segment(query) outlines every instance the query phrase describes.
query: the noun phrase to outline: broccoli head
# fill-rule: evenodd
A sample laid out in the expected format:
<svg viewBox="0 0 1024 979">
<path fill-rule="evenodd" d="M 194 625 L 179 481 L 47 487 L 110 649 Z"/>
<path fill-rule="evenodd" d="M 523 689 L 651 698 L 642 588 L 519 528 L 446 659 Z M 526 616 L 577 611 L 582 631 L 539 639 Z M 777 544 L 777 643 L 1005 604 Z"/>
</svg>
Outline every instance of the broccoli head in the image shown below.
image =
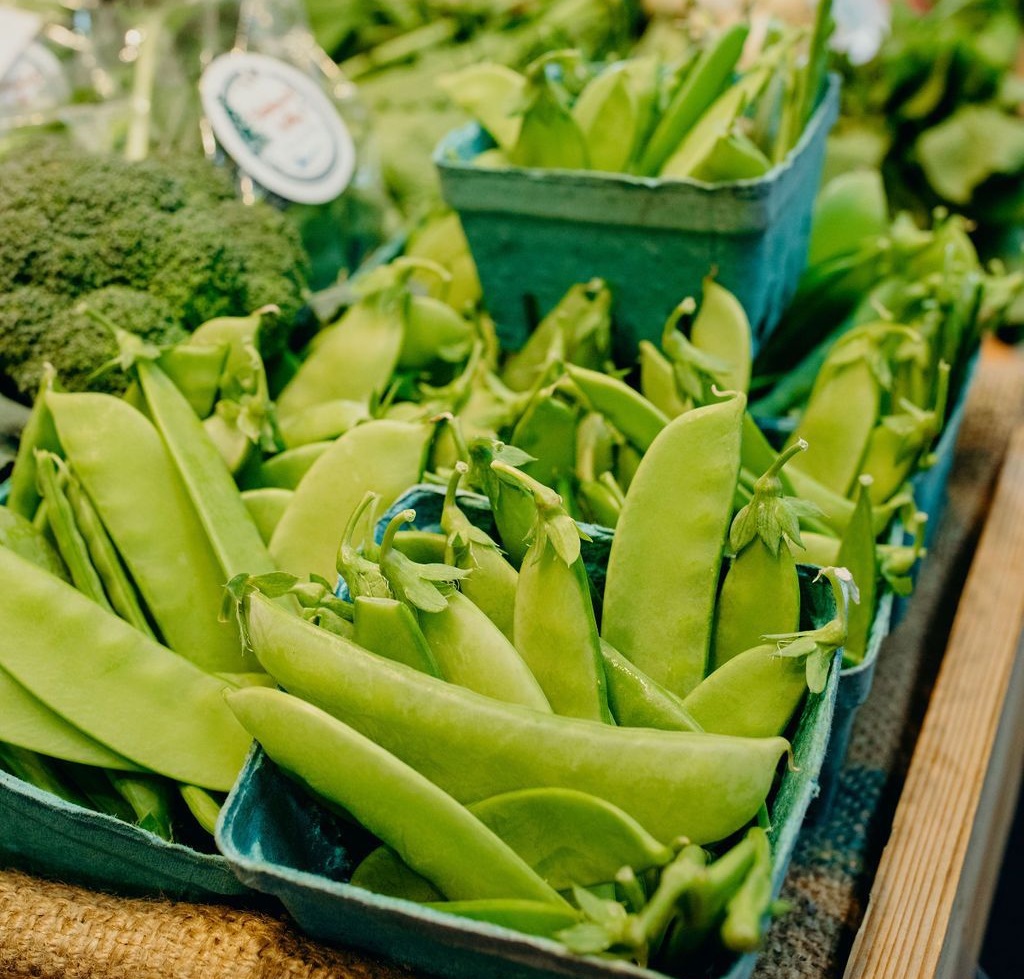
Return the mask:
<svg viewBox="0 0 1024 979">
<path fill-rule="evenodd" d="M 245 205 L 237 199 L 229 176 L 199 160 L 149 160 L 133 164 L 113 156 L 91 156 L 61 140 L 47 139 L 0 158 L 0 378 L 0 391 L 25 402 L 34 395 L 44 361 L 52 361 L 65 387 L 118 389 L 124 378 L 107 373 L 97 382 L 95 372 L 114 355 L 110 334 L 83 311 L 93 307 L 118 325 L 158 343 L 176 342 L 209 317 L 246 314 L 269 303 L 280 307 L 275 333 L 261 337 L 269 353 L 282 341 L 305 305 L 309 263 L 296 230 L 286 217 L 266 204 Z"/>
</svg>

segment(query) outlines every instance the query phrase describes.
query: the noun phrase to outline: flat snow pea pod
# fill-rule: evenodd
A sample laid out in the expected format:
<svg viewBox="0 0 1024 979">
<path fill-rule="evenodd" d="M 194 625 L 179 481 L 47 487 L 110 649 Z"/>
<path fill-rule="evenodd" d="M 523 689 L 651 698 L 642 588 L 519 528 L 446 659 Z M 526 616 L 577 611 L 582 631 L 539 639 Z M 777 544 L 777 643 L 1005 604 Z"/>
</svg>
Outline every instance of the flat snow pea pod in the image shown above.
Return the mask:
<svg viewBox="0 0 1024 979">
<path fill-rule="evenodd" d="M 516 448 L 491 439 L 479 438 L 470 443 L 469 449 L 474 480 L 483 490 L 489 498 L 502 545 L 512 566 L 516 569 L 520 566 L 529 546 L 529 538 L 535 517 L 535 508 L 531 495 L 520 487 L 505 483 L 491 468 L 491 463 L 497 459 L 515 466 L 529 461 L 529 457 Z"/>
<path fill-rule="evenodd" d="M 441 520 L 442 529 L 447 533 L 444 560 L 461 569 L 472 572 L 461 583 L 462 592 L 496 625 L 509 642 L 514 642 L 514 614 L 518 574 L 501 553 L 496 543 L 484 532 L 472 524 L 457 504 L 456 491 L 461 478 L 469 468 L 460 462 L 455 468 L 447 489 Z"/>
<path fill-rule="evenodd" d="M 136 764 L 175 779 L 222 791 L 230 790 L 245 758 L 250 741 L 222 700 L 224 684 L 106 611 L 68 585 L 5 550 L 0 551 L 0 616 L 4 623 L 4 637 L 0 645 L 0 664 L 31 693 L 82 731 Z M 77 653 L 86 644 L 88 656 Z"/>
<path fill-rule="evenodd" d="M 209 792 L 194 785 L 180 784 L 178 788 L 180 796 L 191 814 L 201 828 L 211 835 L 215 832 L 217 822 L 221 809 L 221 805 Z"/>
<path fill-rule="evenodd" d="M 849 609 L 849 634 L 845 644 L 844 659 L 847 664 L 859 664 L 866 654 L 877 594 L 878 562 L 870 496 L 870 476 L 861 476 L 860 489 L 853 517 L 844 532 L 840 543 L 837 564 L 848 569 L 852 575 L 859 593 L 859 601 Z"/>
<path fill-rule="evenodd" d="M 573 118 L 546 72 L 547 64 L 561 57 L 560 52 L 550 52 L 531 64 L 526 71 L 527 84 L 523 96 L 525 105 L 517 141 L 508 154 L 509 161 L 515 166 L 551 169 L 589 169 L 589 162 L 586 141 L 577 123 Z"/>
<path fill-rule="evenodd" d="M 368 596 L 357 596 L 354 601 L 354 641 L 366 649 L 436 677 L 443 676 L 429 645 L 411 609 L 402 602 L 393 599 Z"/>
<path fill-rule="evenodd" d="M 690 330 L 690 341 L 696 348 L 728 365 L 727 372 L 719 378 L 721 386 L 729 390 L 747 392 L 749 387 L 752 361 L 751 331 L 749 321 L 745 311 L 735 296 L 709 276 L 703 280 L 703 299 Z"/>
<path fill-rule="evenodd" d="M 536 512 L 531 544 L 520 569 L 515 596 L 513 637 L 516 648 L 536 678 L 555 713 L 611 723 L 613 719 L 608 705 L 603 663 L 589 583 L 580 548 L 580 531 L 563 506 L 559 494 L 505 463 L 495 462 L 493 466 L 503 478 L 526 488 L 533 496 Z"/>
<path fill-rule="evenodd" d="M 672 421 L 647 451 L 629 488 L 609 556 L 601 636 L 659 684 L 684 698 L 705 675 L 722 553 L 732 512 L 733 498 L 739 471 L 742 420 L 746 398 L 738 393 L 724 401 L 692 410 Z"/>
<path fill-rule="evenodd" d="M 640 386 L 643 396 L 669 419 L 673 418 L 689 409 L 692 405 L 688 400 L 684 400 L 678 392 L 673 364 L 650 340 L 641 340 L 639 344 L 640 378 Z"/>
<path fill-rule="evenodd" d="M 47 393 L 55 387 L 55 376 L 52 368 L 45 368 L 31 413 L 20 436 L 17 455 L 11 475 L 6 506 L 13 512 L 30 520 L 34 517 L 41 499 L 37 484 L 35 450 L 60 452 L 60 444 L 46 397 Z"/>
<path fill-rule="evenodd" d="M 433 431 L 433 425 L 375 420 L 358 426 L 339 438 L 314 464 L 297 488 L 272 537 L 270 551 L 282 570 L 304 577 L 312 572 L 330 580 L 335 580 L 337 551 L 349 517 L 369 490 L 381 494 L 383 506 L 388 506 L 407 488 L 420 480 Z"/>
<path fill-rule="evenodd" d="M 442 675 L 450 682 L 501 701 L 523 705 L 537 711 L 551 713 L 551 707 L 542 687 L 521 654 L 488 617 L 463 594 L 456 592 L 449 596 L 446 608 L 438 612 L 420 612 L 418 617 L 421 629 L 429 644 Z"/>
<path fill-rule="evenodd" d="M 772 858 L 770 845 L 766 832 L 760 827 L 752 827 L 748 832 L 748 837 L 753 839 L 755 852 L 753 862 L 743 882 L 727 902 L 725 919 L 721 926 L 721 937 L 726 948 L 743 953 L 756 951 L 761 943 L 772 902 Z"/>
<path fill-rule="evenodd" d="M 206 437 L 204 429 L 185 398 L 163 371 L 154 362 L 139 360 L 135 367 L 151 415 L 168 449 L 220 564 L 226 580 L 240 573 L 263 574 L 277 569 L 240 495 L 236 485 L 215 447 Z"/>
<path fill-rule="evenodd" d="M 133 822 L 141 828 L 169 841 L 173 839 L 171 807 L 171 786 L 167 781 L 158 777 L 135 774 L 126 774 L 113 771 L 104 772 L 114 791 L 130 806 L 134 814 Z"/>
<path fill-rule="evenodd" d="M 579 410 L 545 391 L 541 391 L 520 418 L 509 439 L 510 443 L 533 457 L 534 461 L 524 464 L 522 470 L 546 485 L 555 485 L 558 480 L 569 475 L 574 471 L 576 463 L 576 430 Z"/>
<path fill-rule="evenodd" d="M 640 394 L 624 382 L 610 375 L 566 364 L 566 373 L 592 409 L 603 414 L 612 425 L 637 449 L 642 453 L 646 451 L 669 422 L 669 418 Z"/>
<path fill-rule="evenodd" d="M 730 547 L 735 555 L 725 575 L 716 606 L 716 618 L 710 658 L 712 672 L 737 654 L 756 645 L 763 634 L 792 632 L 798 628 L 800 619 L 800 598 L 796 564 L 791 547 L 800 545 L 799 516 L 807 510 L 801 501 L 784 496 L 780 474 L 784 465 L 797 453 L 806 450 L 806 442 L 798 441 L 779 456 L 769 469 L 756 481 L 751 500 L 736 515 L 730 529 Z"/>
<path fill-rule="evenodd" d="M 729 80 L 739 59 L 749 31 L 749 26 L 738 24 L 722 34 L 715 43 L 705 48 L 662 114 L 654 131 L 642 152 L 637 170 L 638 174 L 652 176 L 658 174 L 697 120 L 701 117 L 718 97 Z"/>
<path fill-rule="evenodd" d="M 684 708 L 682 700 L 652 680 L 602 639 L 601 646 L 610 708 L 617 723 L 625 727 L 647 727 L 661 730 L 698 731 L 702 728 Z"/>
<path fill-rule="evenodd" d="M 447 541 L 446 534 L 415 530 L 399 531 L 394 537 L 394 548 L 418 563 L 441 563 L 446 561 L 446 553 Z"/>
<path fill-rule="evenodd" d="M 89 801 L 58 769 L 57 763 L 40 754 L 13 745 L 0 742 L 0 771 L 5 771 L 26 783 L 47 792 L 51 795 L 84 808 L 89 808 Z"/>
<path fill-rule="evenodd" d="M 455 799 L 378 744 L 323 711 L 288 694 L 263 688 L 251 688 L 227 694 L 227 701 L 245 727 L 260 742 L 270 757 L 315 793 L 344 808 L 450 899 L 519 898 L 562 906 L 566 902 L 518 856 Z M 310 743 L 319 746 L 315 754 L 307 750 Z"/>
<path fill-rule="evenodd" d="M 6 671 L 0 668 L 0 741 L 55 758 L 98 767 L 125 770 L 137 770 L 138 766 L 82 732 L 31 694 Z"/>
<path fill-rule="evenodd" d="M 305 444 L 296 448 L 286 450 L 265 460 L 260 466 L 257 481 L 259 485 L 246 488 L 276 488 L 290 490 L 295 490 L 313 466 L 335 443 L 327 440 Z"/>
<path fill-rule="evenodd" d="M 376 893 L 421 903 L 443 901 L 443 896 L 434 885 L 410 868 L 390 847 L 380 846 L 370 852 L 353 871 L 350 880 L 351 884 Z"/>
<path fill-rule="evenodd" d="M 218 621 L 225 576 L 166 447 L 151 422 L 135 409 L 113 396 L 87 393 L 65 394 L 50 392 L 46 397 L 70 466 L 81 482 L 111 536 L 163 638 L 172 649 L 211 672 L 251 669 L 251 662 L 243 652 L 235 625 Z"/>
<path fill-rule="evenodd" d="M 762 177 L 771 169 L 772 163 L 755 142 L 735 124 L 720 134 L 692 175 L 695 179 L 710 183 L 725 183 Z"/>
<path fill-rule="evenodd" d="M 159 366 L 183 394 L 198 418 L 205 419 L 213 410 L 222 377 L 228 357 L 229 349 L 227 344 L 208 345 L 204 344 L 182 343 L 163 352 L 158 359 Z"/>
<path fill-rule="evenodd" d="M 0 506 L 0 546 L 8 548 L 34 564 L 61 578 L 68 580 L 68 571 L 53 546 L 41 531 L 36 528 L 30 520 L 5 506 Z"/>
<path fill-rule="evenodd" d="M 377 657 L 286 612 L 256 593 L 244 599 L 243 616 L 252 645 L 265 669 L 290 691 L 351 724 L 465 804 L 509 791 L 533 787 L 571 787 L 602 798 L 628 813 L 664 844 L 683 836 L 703 842 L 725 838 L 753 817 L 766 798 L 778 762 L 789 746 L 785 739 L 741 739 L 697 733 L 629 729 L 550 714 L 495 700 Z"/>
<path fill-rule="evenodd" d="M 431 295 L 414 295 L 409 298 L 406 310 L 404 335 L 396 369 L 415 371 L 424 370 L 437 361 L 455 363 L 466 359 L 475 337 L 473 325 L 446 302 Z"/>
<path fill-rule="evenodd" d="M 260 534 L 263 541 L 268 544 L 278 523 L 293 498 L 293 491 L 276 487 L 264 487 L 241 492 L 241 497 Z"/>
<path fill-rule="evenodd" d="M 333 440 L 360 423 L 369 420 L 370 416 L 367 406 L 361 402 L 345 400 L 334 400 L 310 406 L 294 414 L 281 415 L 278 420 L 280 433 L 286 447 L 290 449 L 313 443 Z"/>
<path fill-rule="evenodd" d="M 436 83 L 453 101 L 477 120 L 503 151 L 510 152 L 517 142 L 521 125 L 521 108 L 526 82 L 522 75 L 502 65 L 486 63 L 469 65 L 456 72 L 440 76 Z"/>
<path fill-rule="evenodd" d="M 525 934 L 549 938 L 554 938 L 562 931 L 578 923 L 581 918 L 581 914 L 570 907 L 560 908 L 549 903 L 510 899 L 492 899 L 486 900 L 428 903 L 427 906 L 439 911 L 507 928 Z"/>
<path fill-rule="evenodd" d="M 802 532 L 801 537 L 803 549 L 798 552 L 797 558 L 800 564 L 816 565 L 820 567 L 841 565 L 839 558 L 839 550 L 842 538 L 824 534 L 808 532 Z"/>
<path fill-rule="evenodd" d="M 621 66 L 611 66 L 589 82 L 580 94 L 572 109 L 572 114 L 583 135 L 587 148 L 591 169 L 615 173 L 624 171 L 630 159 L 637 138 L 638 108 L 636 97 Z"/>
</svg>

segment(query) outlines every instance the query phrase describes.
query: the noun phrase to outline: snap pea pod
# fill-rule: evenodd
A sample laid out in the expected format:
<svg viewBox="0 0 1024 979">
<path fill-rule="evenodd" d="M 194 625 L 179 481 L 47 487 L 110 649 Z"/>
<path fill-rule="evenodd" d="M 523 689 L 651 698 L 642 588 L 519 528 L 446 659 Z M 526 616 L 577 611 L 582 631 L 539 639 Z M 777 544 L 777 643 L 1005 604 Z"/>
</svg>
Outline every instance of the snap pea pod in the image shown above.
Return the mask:
<svg viewBox="0 0 1024 979">
<path fill-rule="evenodd" d="M 258 687 L 228 693 L 227 701 L 245 727 L 257 738 L 272 759 L 298 778 L 314 792 L 345 808 L 364 826 L 398 852 L 404 861 L 451 899 L 520 898 L 565 906 L 565 901 L 530 868 L 528 864 L 448 794 L 377 743 L 319 709 L 283 692 Z M 319 746 L 315 754 L 305 749 L 311 743 Z"/>
<path fill-rule="evenodd" d="M 37 484 L 35 450 L 59 452 L 60 444 L 46 397 L 47 393 L 55 387 L 55 374 L 52 367 L 46 366 L 30 415 L 21 434 L 15 464 L 11 474 L 6 506 L 13 512 L 29 520 L 33 519 L 41 499 Z"/>
<path fill-rule="evenodd" d="M 56 764 L 44 756 L 17 746 L 0 742 L 0 769 L 9 773 L 22 781 L 65 801 L 79 806 L 88 807 L 88 800 L 58 772 Z"/>
<path fill-rule="evenodd" d="M 645 454 L 628 491 L 609 557 L 601 636 L 660 685 L 684 698 L 704 677 L 710 643 L 719 571 L 739 472 L 741 430 L 746 397 L 739 393 L 720 403 L 697 408 L 671 421 Z"/>
<path fill-rule="evenodd" d="M 445 534 L 425 531 L 411 530 L 404 530 L 397 533 L 394 539 L 394 548 L 418 563 L 453 563 L 448 561 L 446 551 L 447 539 Z"/>
<path fill-rule="evenodd" d="M 601 649 L 607 686 L 609 706 L 617 723 L 625 727 L 647 727 L 661 730 L 700 731 L 701 727 L 689 714 L 683 705 L 682 700 L 653 681 L 605 641 L 601 639 Z"/>
<path fill-rule="evenodd" d="M 730 527 L 730 545 L 735 555 L 724 578 L 716 606 L 716 619 L 710 659 L 712 672 L 739 653 L 754 646 L 763 634 L 793 632 L 800 624 L 800 598 L 796 564 L 791 547 L 801 545 L 799 517 L 806 510 L 799 501 L 784 496 L 780 473 L 789 459 L 806 449 L 807 444 L 801 440 L 782 453 L 755 484 L 751 501 L 738 512 Z"/>
<path fill-rule="evenodd" d="M 438 86 L 458 105 L 480 121 L 481 126 L 490 134 L 501 149 L 509 153 L 517 142 L 522 120 L 520 109 L 525 89 L 525 80 L 522 75 L 502 65 L 484 63 L 468 65 L 456 72 L 440 76 L 437 81 Z"/>
<path fill-rule="evenodd" d="M 754 179 L 764 176 L 772 167 L 772 162 L 743 130 L 738 120 L 719 134 L 708 150 L 706 155 L 691 173 L 696 180 L 713 184 Z"/>
<path fill-rule="evenodd" d="M 379 894 L 420 903 L 443 902 L 444 896 L 436 887 L 406 864 L 396 852 L 387 846 L 379 846 L 368 854 L 355 868 L 350 879 L 351 884 Z"/>
<path fill-rule="evenodd" d="M 221 809 L 221 805 L 209 792 L 194 785 L 180 784 L 178 787 L 179 793 L 196 822 L 207 832 L 213 835 Z"/>
<path fill-rule="evenodd" d="M 170 793 L 171 788 L 166 781 L 150 776 L 131 774 L 124 774 L 113 771 L 104 773 L 115 791 L 130 807 L 135 817 L 131 821 L 143 829 L 169 841 L 173 839 Z"/>
<path fill-rule="evenodd" d="M 276 487 L 264 487 L 256 489 L 241 491 L 241 498 L 247 509 L 265 544 L 269 544 L 275 529 L 293 496 L 293 491 Z"/>
<path fill-rule="evenodd" d="M 595 77 L 587 84 L 572 107 L 571 113 L 584 137 L 590 169 L 614 173 L 624 171 L 631 158 L 639 123 L 639 108 L 626 74 L 621 66 L 613 66 Z"/>
<path fill-rule="evenodd" d="M 566 107 L 546 71 L 548 65 L 565 59 L 566 52 L 549 52 L 532 63 L 526 71 L 527 84 L 523 98 L 525 104 L 517 141 L 508 154 L 509 161 L 515 166 L 550 169 L 587 169 L 589 165 L 586 141 L 578 125 Z"/>
<path fill-rule="evenodd" d="M 515 465 L 529 460 L 528 456 L 514 448 L 492 439 L 480 438 L 472 440 L 469 447 L 474 481 L 483 489 L 489 499 L 503 547 L 512 566 L 516 569 L 521 565 L 529 546 L 529 539 L 535 516 L 535 509 L 531 495 L 519 487 L 503 482 L 491 468 L 492 461 L 499 460 Z"/>
<path fill-rule="evenodd" d="M 281 416 L 278 421 L 281 436 L 287 449 L 294 449 L 307 444 L 333 440 L 360 423 L 370 419 L 369 411 L 364 403 L 346 400 L 335 400 L 309 406 L 294 414 Z"/>
<path fill-rule="evenodd" d="M 556 939 L 558 933 L 578 923 L 581 915 L 570 907 L 560 908 L 544 902 L 509 899 L 491 899 L 487 900 L 427 903 L 427 907 L 447 913 L 508 928 L 524 934 Z"/>
<path fill-rule="evenodd" d="M 36 471 L 42 501 L 46 506 L 47 523 L 53 535 L 63 561 L 70 571 L 72 581 L 77 589 L 106 610 L 113 611 L 101 580 L 93 564 L 85 541 L 76 522 L 73 510 L 64 490 L 64 485 L 58 470 L 59 458 L 52 453 L 36 450 Z"/>
<path fill-rule="evenodd" d="M 465 359 L 474 340 L 473 325 L 446 302 L 434 296 L 413 294 L 408 300 L 405 314 L 403 340 L 396 366 L 399 371 L 419 371 L 426 370 L 437 361 L 457 363 Z M 444 272 L 445 283 L 451 279 L 448 273 Z"/>
<path fill-rule="evenodd" d="M 871 476 L 862 476 L 859 483 L 860 489 L 852 519 L 843 534 L 839 548 L 838 563 L 850 571 L 859 592 L 860 600 L 849 610 L 849 631 L 844 650 L 844 661 L 851 665 L 862 662 L 866 654 L 874 613 L 877 591 L 878 563 L 870 494 Z"/>
<path fill-rule="evenodd" d="M 754 854 L 753 861 L 743 882 L 727 902 L 725 919 L 720 927 L 722 941 L 726 948 L 743 953 L 755 951 L 760 945 L 764 931 L 764 922 L 770 912 L 772 901 L 772 868 L 771 849 L 766 832 L 759 827 L 751 827 L 747 836 L 753 840 Z"/>
<path fill-rule="evenodd" d="M 219 562 L 225 581 L 239 573 L 260 574 L 276 570 L 274 562 L 239 494 L 236 484 L 185 398 L 155 362 L 140 359 L 134 367 L 146 399 L 148 409 L 172 458 Z"/>
<path fill-rule="evenodd" d="M 656 438 L 669 422 L 669 418 L 626 383 L 610 375 L 566 364 L 565 369 L 571 384 L 581 392 L 586 402 L 592 410 L 599 412 L 641 453 L 646 452 Z"/>
<path fill-rule="evenodd" d="M 513 467 L 496 461 L 492 466 L 504 479 L 517 483 L 533 495 L 536 512 L 531 544 L 520 568 L 514 602 L 514 644 L 535 677 L 556 714 L 613 723 L 607 700 L 604 670 L 589 583 L 580 548 L 580 531 L 563 507 L 558 494 Z M 553 616 L 547 613 L 552 607 L 559 611 Z"/>
<path fill-rule="evenodd" d="M 392 599 L 368 596 L 357 596 L 354 601 L 354 623 L 353 640 L 365 649 L 404 664 L 432 676 L 439 677 L 444 676 L 412 610 L 402 602 Z"/>
<path fill-rule="evenodd" d="M 5 506 L 0 506 L 0 546 L 8 548 L 34 564 L 63 579 L 68 581 L 68 571 L 54 547 L 41 531 L 36 528 L 30 520 Z"/>
<path fill-rule="evenodd" d="M 251 668 L 241 648 L 235 625 L 218 621 L 224 575 L 167 450 L 154 426 L 137 410 L 109 395 L 87 393 L 65 394 L 50 391 L 46 397 L 69 464 L 91 499 L 128 569 L 163 638 L 172 649 L 212 672 Z"/>
<path fill-rule="evenodd" d="M 379 493 L 386 507 L 402 492 L 420 479 L 433 432 L 433 425 L 376 420 L 356 427 L 338 439 L 314 464 L 296 489 L 294 497 L 278 523 L 271 541 L 270 552 L 282 570 L 301 576 L 313 573 L 331 581 L 336 577 L 336 555 L 348 518 L 369 489 Z"/>
<path fill-rule="evenodd" d="M 82 732 L 39 700 L 4 670 L 0 668 L 0 741 L 54 758 L 108 769 L 137 770 L 138 766 Z"/>
<path fill-rule="evenodd" d="M 245 757 L 249 740 L 222 700 L 223 683 L 205 674 L 182 657 L 161 646 L 64 583 L 6 550 L 0 550 L 0 615 L 5 625 L 5 642 L 0 649 L 0 665 L 37 698 L 88 735 L 139 765 L 181 781 L 225 791 L 231 788 Z M 72 653 L 88 643 L 88 657 Z"/>
<path fill-rule="evenodd" d="M 201 419 L 207 418 L 213 410 L 221 380 L 228 359 L 229 347 L 227 343 L 213 344 L 189 342 L 179 344 L 161 353 L 158 362 L 160 367 L 185 397 L 196 416 Z"/>
<path fill-rule="evenodd" d="M 745 24 L 737 24 L 722 34 L 714 44 L 705 48 L 664 111 L 640 158 L 636 172 L 643 175 L 654 175 L 660 173 L 666 162 L 675 152 L 683 138 L 719 95 L 730 77 L 739 59 L 749 31 Z"/>
<path fill-rule="evenodd" d="M 469 469 L 464 463 L 458 463 L 448 484 L 440 524 L 447 535 L 443 560 L 471 573 L 461 584 L 462 592 L 497 626 L 508 641 L 514 642 L 514 614 L 518 574 L 501 553 L 497 545 L 488 535 L 472 524 L 457 504 L 456 494 L 460 480 Z"/>
<path fill-rule="evenodd" d="M 664 844 L 684 835 L 699 842 L 722 839 L 746 823 L 757 812 L 768 793 L 778 761 L 789 747 L 784 739 L 740 739 L 696 733 L 623 728 L 549 714 L 494 700 L 384 660 L 288 614 L 255 592 L 245 596 L 243 610 L 248 636 L 263 666 L 286 689 L 350 723 L 466 805 L 506 791 L 532 787 L 575 788 L 604 799 L 628 813 Z M 708 785 L 717 786 L 714 796 L 709 796 Z"/>
<path fill-rule="evenodd" d="M 534 461 L 524 464 L 522 470 L 546 485 L 553 486 L 561 479 L 573 474 L 576 463 L 576 430 L 578 415 L 577 409 L 542 389 L 519 419 L 510 437 L 510 443 L 533 457 Z"/>
<path fill-rule="evenodd" d="M 87 546 L 89 555 L 113 609 L 120 617 L 151 638 L 156 637 L 141 606 L 135 589 L 98 514 L 76 478 L 72 474 L 68 480 L 66 491 L 76 522 Z"/>
<path fill-rule="evenodd" d="M 647 340 L 641 340 L 639 344 L 640 378 L 640 386 L 643 396 L 669 419 L 673 418 L 689 409 L 692 405 L 688 400 L 681 397 L 678 391 L 673 364 L 654 344 Z"/>
<path fill-rule="evenodd" d="M 690 341 L 698 349 L 728 365 L 726 372 L 718 378 L 720 386 L 726 389 L 745 393 L 749 390 L 752 360 L 751 332 L 748 318 L 742 306 L 733 294 L 709 276 L 703 279 L 703 298 L 690 330 Z"/>
<path fill-rule="evenodd" d="M 470 805 L 468 810 L 505 843 L 554 889 L 563 891 L 575 886 L 589 887 L 615 881 L 617 872 L 626 865 L 638 873 L 667 864 L 673 857 L 673 849 L 658 842 L 625 812 L 597 797 L 574 789 L 538 788 L 504 793 Z M 389 848 L 380 848 L 370 854 L 353 875 L 353 883 L 378 891 L 378 883 L 395 896 L 422 893 L 422 886 Z"/>
<path fill-rule="evenodd" d="M 319 441 L 306 444 L 293 449 L 288 449 L 266 460 L 261 464 L 255 481 L 257 485 L 249 486 L 243 479 L 243 485 L 247 488 L 276 488 L 290 490 L 295 490 L 315 463 L 334 445 L 334 441 Z"/>
</svg>

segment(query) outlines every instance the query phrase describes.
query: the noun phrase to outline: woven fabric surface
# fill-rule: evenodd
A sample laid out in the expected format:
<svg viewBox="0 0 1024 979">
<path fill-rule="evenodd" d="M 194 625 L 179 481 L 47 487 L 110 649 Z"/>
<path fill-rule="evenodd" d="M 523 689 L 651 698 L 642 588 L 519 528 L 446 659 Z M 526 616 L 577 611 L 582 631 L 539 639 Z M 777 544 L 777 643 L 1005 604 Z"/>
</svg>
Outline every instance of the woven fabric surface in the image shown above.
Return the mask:
<svg viewBox="0 0 1024 979">
<path fill-rule="evenodd" d="M 822 823 L 805 828 L 782 894 L 793 910 L 773 926 L 755 972 L 756 979 L 823 979 L 840 975 L 869 893 L 872 876 L 885 840 L 938 662 L 1005 445 L 1015 421 L 1024 416 L 1024 371 L 1018 357 L 985 360 L 972 393 L 957 453 L 945 516 L 907 617 L 883 648 L 870 699 L 859 711 L 833 809 Z M 305 939 L 283 916 L 231 907 L 119 898 L 55 882 L 42 881 L 16 871 L 0 871 L 0 977 L 7 979 L 255 979 L 403 979 L 413 974 L 359 952 L 327 948 Z"/>
</svg>

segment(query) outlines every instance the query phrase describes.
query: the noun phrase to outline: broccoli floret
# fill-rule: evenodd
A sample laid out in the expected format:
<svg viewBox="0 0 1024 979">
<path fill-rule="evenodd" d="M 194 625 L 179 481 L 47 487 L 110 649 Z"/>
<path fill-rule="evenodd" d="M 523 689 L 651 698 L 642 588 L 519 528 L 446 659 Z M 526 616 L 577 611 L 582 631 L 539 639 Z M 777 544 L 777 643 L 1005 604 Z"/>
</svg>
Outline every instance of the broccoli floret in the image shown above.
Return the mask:
<svg viewBox="0 0 1024 979">
<path fill-rule="evenodd" d="M 278 305 L 277 333 L 262 337 L 269 351 L 281 343 L 305 304 L 309 263 L 296 230 L 286 217 L 265 204 L 246 205 L 237 200 L 229 176 L 198 160 L 151 160 L 133 164 L 116 157 L 90 156 L 62 141 L 49 138 L 0 158 L 0 391 L 25 402 L 31 399 L 44 361 L 52 361 L 67 388 L 119 388 L 124 379 L 110 374 L 96 382 L 92 374 L 113 355 L 113 342 L 106 331 L 78 309 L 84 302 L 122 326 L 159 343 L 175 342 L 208 318 L 220 315 L 244 315 L 266 304 Z"/>
</svg>

